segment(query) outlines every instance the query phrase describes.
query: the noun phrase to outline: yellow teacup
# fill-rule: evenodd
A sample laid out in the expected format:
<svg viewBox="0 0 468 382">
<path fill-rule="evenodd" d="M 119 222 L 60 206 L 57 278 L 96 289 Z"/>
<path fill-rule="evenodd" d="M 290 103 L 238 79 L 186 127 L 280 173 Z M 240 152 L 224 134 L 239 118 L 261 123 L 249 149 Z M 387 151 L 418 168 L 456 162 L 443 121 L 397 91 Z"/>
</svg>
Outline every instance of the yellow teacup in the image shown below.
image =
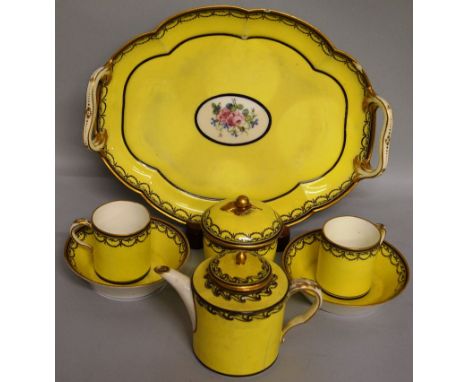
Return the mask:
<svg viewBox="0 0 468 382">
<path fill-rule="evenodd" d="M 343 216 L 330 219 L 324 225 L 322 229 L 323 239 L 319 250 L 316 274 L 316 279 L 323 291 L 334 297 L 346 299 L 358 298 L 367 294 L 370 290 L 375 256 L 385 237 L 385 227 L 381 224 L 375 224 L 362 218 L 351 216 Z"/>
<path fill-rule="evenodd" d="M 138 281 L 144 277 L 149 272 L 151 263 L 150 240 L 150 215 L 147 209 L 141 204 L 129 201 L 114 201 L 98 207 L 92 214 L 91 222 L 86 219 L 78 219 L 70 226 L 70 234 L 77 243 L 92 251 L 95 272 L 102 279 L 109 282 L 126 284 Z M 78 228 L 87 227 L 93 231 L 93 244 L 90 245 L 80 240 L 76 233 Z"/>
</svg>

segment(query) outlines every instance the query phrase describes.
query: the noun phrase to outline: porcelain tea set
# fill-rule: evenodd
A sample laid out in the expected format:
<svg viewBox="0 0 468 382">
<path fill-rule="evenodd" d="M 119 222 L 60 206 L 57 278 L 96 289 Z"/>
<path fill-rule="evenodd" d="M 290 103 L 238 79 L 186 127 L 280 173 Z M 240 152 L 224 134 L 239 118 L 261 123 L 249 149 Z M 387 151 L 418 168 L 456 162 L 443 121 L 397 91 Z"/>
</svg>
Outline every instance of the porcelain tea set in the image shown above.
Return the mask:
<svg viewBox="0 0 468 382">
<path fill-rule="evenodd" d="M 112 173 L 163 215 L 198 232 L 201 241 L 189 240 L 177 226 L 155 217 L 142 204 L 129 201 L 113 201 L 97 207 L 89 220 L 81 217 L 73 222 L 65 249 L 66 262 L 77 276 L 87 281 L 99 295 L 122 302 L 144 298 L 169 283 L 178 292 L 190 316 L 193 332 L 193 351 L 203 365 L 221 374 L 243 376 L 259 373 L 275 363 L 284 335 L 293 327 L 308 321 L 320 308 L 336 314 L 360 315 L 399 295 L 407 284 L 409 269 L 404 256 L 385 241 L 386 227 L 357 216 L 340 216 L 328 220 L 322 227 L 293 239 L 283 251 L 280 267 L 275 261 L 279 240 L 286 238 L 289 227 L 340 201 L 360 180 L 380 175 L 387 167 L 393 115 L 388 104 L 375 93 L 359 63 L 337 49 L 315 28 L 292 16 L 269 10 L 250 10 L 227 6 L 192 9 L 167 20 L 156 29 L 127 43 L 105 65 L 94 72 L 88 85 L 86 113 L 83 135 L 84 145 L 98 154 Z M 299 292 L 312 302 L 306 311 L 283 324 L 287 299 Z M 375 112 L 381 107 L 384 117 L 377 168 L 371 168 L 370 161 L 375 131 Z M 179 271 L 189 256 L 191 247 L 203 246 L 203 255 L 191 278 Z M 235 79 L 222 73 L 226 65 L 235 65 L 240 63 Z"/>
</svg>

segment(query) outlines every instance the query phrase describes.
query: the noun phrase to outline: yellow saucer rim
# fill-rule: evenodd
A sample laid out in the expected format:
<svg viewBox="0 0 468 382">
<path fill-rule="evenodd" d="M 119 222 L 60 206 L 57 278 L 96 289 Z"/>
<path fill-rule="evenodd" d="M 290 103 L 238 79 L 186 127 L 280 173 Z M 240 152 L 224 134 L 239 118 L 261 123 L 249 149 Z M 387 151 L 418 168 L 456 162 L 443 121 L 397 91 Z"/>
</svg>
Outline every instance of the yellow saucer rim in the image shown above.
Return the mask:
<svg viewBox="0 0 468 382">
<path fill-rule="evenodd" d="M 134 283 L 128 284 L 113 284 L 108 282 L 89 279 L 89 278 L 79 272 L 72 265 L 67 254 L 70 245 L 73 239 L 70 234 L 65 242 L 64 251 L 64 256 L 65 262 L 70 270 L 79 278 L 91 284 L 111 288 L 129 288 L 131 289 L 136 288 L 149 287 L 165 283 L 164 279 L 160 279 L 150 283 L 143 283 L 147 275 L 142 279 Z M 182 231 L 174 225 L 156 217 L 151 217 L 151 222 L 157 222 L 170 228 L 176 232 L 183 241 L 185 245 L 185 251 L 182 260 L 177 268 L 173 268 L 177 270 L 184 266 L 188 259 L 190 254 L 190 247 L 188 239 Z M 149 272 L 153 272 L 151 268 Z M 98 279 L 100 277 L 96 275 Z"/>
<path fill-rule="evenodd" d="M 403 286 L 395 293 L 389 297 L 377 302 L 358 305 L 352 303 L 360 301 L 368 295 L 351 300 L 347 299 L 347 300 L 336 298 L 323 293 L 323 298 L 327 303 L 350 308 L 362 308 L 379 306 L 400 296 L 409 283 L 410 276 L 411 274 L 409 265 L 405 257 L 401 252 L 401 251 L 387 241 L 381 243 L 387 245 L 397 255 L 404 265 L 406 273 L 406 277 Z M 295 243 L 308 236 L 320 234 L 321 229 L 315 229 L 302 234 L 290 241 L 284 250 L 281 257 L 281 265 L 287 276 L 290 281 L 294 278 L 291 271 L 286 264 L 286 260 L 289 256 L 288 253 Z M 377 256 L 381 255 L 381 250 L 378 250 Z M 372 285 L 371 288 L 369 292 L 372 290 Z M 301 250 L 296 251 L 300 252 Z"/>
</svg>

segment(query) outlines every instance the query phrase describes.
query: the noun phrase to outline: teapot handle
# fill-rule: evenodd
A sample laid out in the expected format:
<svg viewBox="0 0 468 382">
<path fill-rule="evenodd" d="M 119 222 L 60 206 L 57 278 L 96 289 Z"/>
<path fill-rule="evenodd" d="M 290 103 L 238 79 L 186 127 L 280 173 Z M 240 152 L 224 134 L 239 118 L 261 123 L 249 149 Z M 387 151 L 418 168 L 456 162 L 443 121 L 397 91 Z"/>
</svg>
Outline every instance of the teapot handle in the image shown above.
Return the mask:
<svg viewBox="0 0 468 382">
<path fill-rule="evenodd" d="M 282 330 L 282 341 L 284 341 L 285 336 L 288 331 L 295 326 L 302 324 L 306 322 L 314 316 L 322 304 L 323 300 L 321 290 L 316 282 L 311 280 L 299 278 L 292 281 L 288 291 L 286 301 L 294 294 L 298 292 L 311 292 L 315 298 L 313 303 L 305 313 L 296 316 L 290 320 L 285 325 Z"/>
</svg>

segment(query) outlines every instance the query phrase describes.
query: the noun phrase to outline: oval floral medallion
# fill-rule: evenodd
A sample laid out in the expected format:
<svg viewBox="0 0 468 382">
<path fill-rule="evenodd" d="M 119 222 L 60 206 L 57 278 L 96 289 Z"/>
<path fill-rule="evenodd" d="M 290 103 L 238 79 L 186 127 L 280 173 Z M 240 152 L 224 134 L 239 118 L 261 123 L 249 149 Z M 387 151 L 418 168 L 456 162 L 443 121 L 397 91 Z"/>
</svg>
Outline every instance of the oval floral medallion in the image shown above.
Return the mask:
<svg viewBox="0 0 468 382">
<path fill-rule="evenodd" d="M 268 131 L 271 124 L 271 116 L 268 110 L 258 101 L 249 97 L 237 94 L 221 94 L 204 101 L 198 108 L 195 117 L 196 126 L 203 136 L 214 142 L 225 145 L 244 145 L 260 140 Z"/>
</svg>

